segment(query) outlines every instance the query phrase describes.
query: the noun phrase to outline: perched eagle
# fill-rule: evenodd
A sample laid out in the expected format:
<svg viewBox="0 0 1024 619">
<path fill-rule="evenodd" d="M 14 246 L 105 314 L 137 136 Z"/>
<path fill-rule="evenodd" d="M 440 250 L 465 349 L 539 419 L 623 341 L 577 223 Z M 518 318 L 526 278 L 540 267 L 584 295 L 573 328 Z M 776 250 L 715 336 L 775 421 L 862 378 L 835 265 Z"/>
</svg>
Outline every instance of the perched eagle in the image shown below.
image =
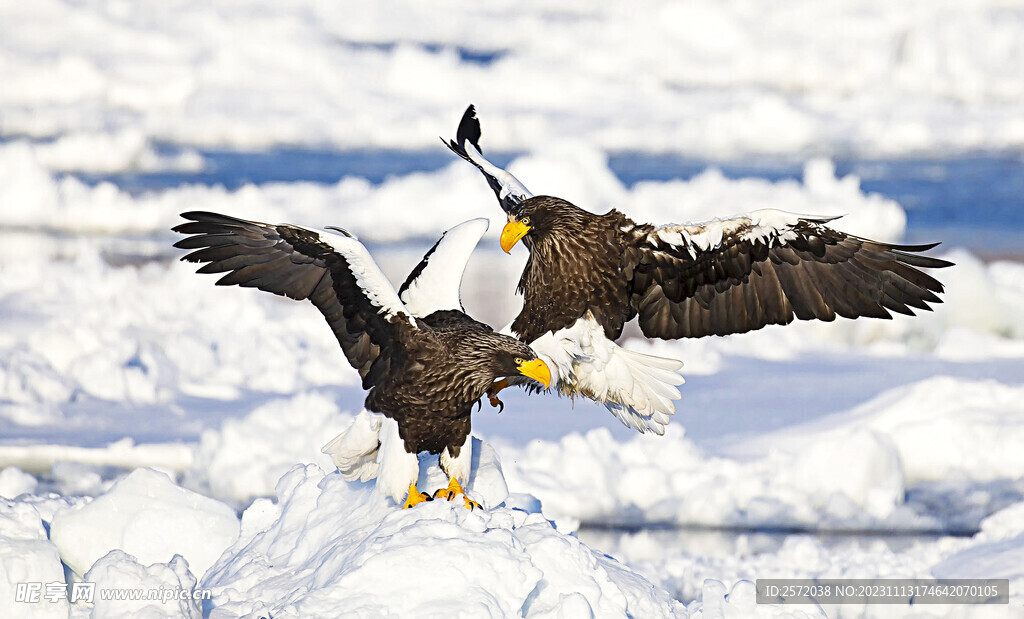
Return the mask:
<svg viewBox="0 0 1024 619">
<path fill-rule="evenodd" d="M 309 299 L 325 317 L 350 364 L 358 371 L 367 394 L 364 413 L 358 416 L 352 427 L 325 447 L 347 479 L 376 480 L 378 490 L 409 507 L 429 498 L 416 488 L 419 452 L 438 454 L 441 468 L 450 479 L 449 487 L 438 491 L 450 500 L 462 493 L 469 508 L 476 504 L 464 496 L 460 483 L 468 482 L 471 458 L 470 411 L 497 378 L 528 377 L 547 387 L 551 379 L 548 367 L 525 343 L 496 332 L 465 314 L 458 294 L 461 278 L 470 254 L 487 228 L 486 219 L 470 220 L 446 232 L 414 270 L 397 294 L 362 244 L 348 232 L 335 228 L 338 233 L 284 224 L 270 225 L 207 212 L 182 213 L 187 221 L 172 230 L 189 235 L 174 246 L 193 251 L 181 259 L 204 264 L 198 273 L 225 273 L 216 284 L 251 287 L 300 300 Z"/>
<path fill-rule="evenodd" d="M 511 332 L 532 346 L 554 371 L 553 384 L 563 393 L 585 395 L 606 405 L 624 424 L 662 434 L 679 396 L 667 371 L 681 368 L 681 362 L 632 354 L 615 345 L 625 323 L 636 316 L 645 336 L 669 339 L 741 333 L 799 319 L 832 321 L 837 316 L 891 318 L 891 312 L 913 315 L 912 308 L 930 310 L 928 303 L 941 303 L 942 283 L 918 269 L 951 266 L 950 262 L 917 254 L 938 245 L 893 245 L 857 237 L 826 226 L 833 217 L 803 216 L 770 209 L 705 223 L 658 226 L 634 222 L 616 209 L 598 216 L 554 196 L 534 196 L 512 175 L 483 158 L 479 143 L 481 127 L 471 104 L 463 116 L 455 139 L 445 142 L 450 149 L 482 172 L 508 217 L 499 241 L 506 253 L 520 240 L 531 252 L 517 288 L 524 296 L 524 307 L 511 325 Z"/>
</svg>

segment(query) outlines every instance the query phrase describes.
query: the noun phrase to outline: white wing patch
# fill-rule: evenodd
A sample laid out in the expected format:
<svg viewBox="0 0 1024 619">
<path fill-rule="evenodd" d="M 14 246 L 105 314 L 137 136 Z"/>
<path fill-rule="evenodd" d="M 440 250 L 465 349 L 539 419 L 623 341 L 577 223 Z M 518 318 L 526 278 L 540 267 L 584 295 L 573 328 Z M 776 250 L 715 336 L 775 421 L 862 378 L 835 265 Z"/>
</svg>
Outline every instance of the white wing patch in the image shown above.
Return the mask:
<svg viewBox="0 0 1024 619">
<path fill-rule="evenodd" d="M 424 317 L 438 310 L 462 310 L 460 288 L 463 275 L 470 257 L 480 239 L 487 230 L 489 225 L 487 218 L 476 218 L 462 223 L 446 231 L 428 254 L 423 258 L 422 267 L 417 276 L 401 294 L 401 299 L 408 311 L 417 317 Z"/>
<path fill-rule="evenodd" d="M 510 196 L 516 197 L 516 202 L 521 202 L 534 196 L 518 179 L 510 173 L 488 161 L 482 154 L 474 148 L 470 147 L 465 149 L 470 159 L 480 168 L 482 172 L 496 179 L 501 187 L 498 196 L 499 200 L 504 200 Z"/>
<path fill-rule="evenodd" d="M 695 224 L 672 224 L 660 227 L 650 233 L 658 242 L 677 247 L 685 248 L 692 257 L 696 258 L 697 250 L 706 252 L 714 250 L 721 246 L 723 239 L 736 233 L 747 223 L 746 217 L 723 220 L 714 220 L 707 222 Z"/>
<path fill-rule="evenodd" d="M 773 209 L 764 209 L 752 212 L 748 215 L 750 228 L 741 236 L 741 240 L 765 243 L 770 247 L 774 245 L 783 245 L 797 237 L 794 227 L 802 219 L 813 219 L 818 220 L 822 218 L 808 215 L 801 215 Z"/>
<path fill-rule="evenodd" d="M 795 214 L 775 209 L 763 209 L 736 217 L 722 220 L 718 219 L 694 224 L 671 224 L 657 228 L 648 236 L 655 242 L 685 249 L 695 259 L 698 251 L 707 252 L 721 247 L 725 239 L 735 237 L 742 241 L 759 242 L 771 246 L 786 244 L 797 236 L 794 227 L 802 220 L 812 221 L 817 223 L 829 221 L 838 217 Z"/>
<path fill-rule="evenodd" d="M 604 405 L 625 425 L 642 432 L 661 434 L 675 412 L 674 401 L 682 397 L 676 387 L 684 382 L 678 371 L 684 365 L 678 360 L 636 353 L 624 349 L 605 337 L 603 329 L 589 312 L 570 327 L 554 332 L 549 332 L 529 344 L 548 365 L 552 373 L 552 387 L 567 395 L 584 395 Z"/>
<path fill-rule="evenodd" d="M 404 317 L 415 329 L 416 321 L 400 299 L 391 283 L 383 273 L 362 244 L 352 237 L 317 229 L 306 228 L 318 235 L 321 241 L 329 245 L 346 259 L 359 287 L 372 304 L 380 308 L 379 312 L 384 314 L 389 318 L 396 316 Z"/>
</svg>

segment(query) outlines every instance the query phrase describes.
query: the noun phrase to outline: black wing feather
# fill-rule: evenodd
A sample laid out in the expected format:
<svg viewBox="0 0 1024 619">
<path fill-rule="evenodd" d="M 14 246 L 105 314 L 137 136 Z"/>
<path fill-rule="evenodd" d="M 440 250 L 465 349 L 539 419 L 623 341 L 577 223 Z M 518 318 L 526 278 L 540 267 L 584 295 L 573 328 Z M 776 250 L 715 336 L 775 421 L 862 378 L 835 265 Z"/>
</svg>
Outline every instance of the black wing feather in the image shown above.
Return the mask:
<svg viewBox="0 0 1024 619">
<path fill-rule="evenodd" d="M 639 263 L 630 266 L 635 274 L 630 301 L 645 335 L 670 339 L 747 332 L 772 324 L 787 324 L 795 319 L 832 321 L 837 316 L 891 318 L 891 312 L 913 315 L 913 309 L 930 310 L 929 304 L 941 303 L 942 283 L 919 269 L 951 266 L 950 262 L 920 254 L 938 245 L 903 245 L 880 243 L 840 232 L 806 217 L 792 226 L 793 238 L 745 236 L 743 224 L 733 228 L 716 248 L 701 249 L 690 243 L 668 244 L 650 226 L 638 232 Z"/>
<path fill-rule="evenodd" d="M 175 227 L 173 231 L 193 235 L 176 242 L 175 247 L 194 250 L 181 260 L 206 263 L 197 271 L 201 273 L 226 273 L 216 284 L 251 287 L 298 300 L 310 300 L 325 317 L 350 364 L 360 372 L 364 388 L 370 388 L 395 370 L 402 361 L 404 332 L 413 328 L 408 321 L 398 317 L 388 318 L 360 287 L 345 257 L 321 239 L 316 232 L 291 225 L 270 225 L 207 212 L 188 212 L 181 215 L 190 221 Z"/>
</svg>

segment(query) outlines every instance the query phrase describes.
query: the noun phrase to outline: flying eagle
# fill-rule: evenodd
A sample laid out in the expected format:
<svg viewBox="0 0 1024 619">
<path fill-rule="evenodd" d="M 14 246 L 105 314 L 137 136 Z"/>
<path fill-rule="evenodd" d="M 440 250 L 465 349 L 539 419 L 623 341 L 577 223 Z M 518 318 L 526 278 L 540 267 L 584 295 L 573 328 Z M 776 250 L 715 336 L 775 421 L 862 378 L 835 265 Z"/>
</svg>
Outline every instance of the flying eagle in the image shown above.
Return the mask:
<svg viewBox="0 0 1024 619">
<path fill-rule="evenodd" d="M 803 216 L 768 208 L 728 219 L 692 224 L 653 225 L 634 222 L 616 209 L 598 216 L 557 197 L 532 195 L 515 176 L 485 160 L 479 145 L 482 129 L 471 104 L 459 124 L 456 140 L 444 142 L 453 152 L 480 169 L 508 217 L 499 240 L 505 253 L 521 240 L 530 253 L 518 286 L 525 305 L 511 325 L 511 332 L 534 348 L 554 369 L 553 383 L 562 393 L 584 395 L 604 404 L 625 424 L 662 435 L 679 394 L 670 378 L 681 362 L 629 353 L 615 344 L 626 322 L 636 317 L 645 336 L 671 339 L 742 333 L 798 319 L 832 321 L 837 316 L 891 318 L 890 312 L 913 315 L 913 309 L 930 310 L 929 303 L 941 303 L 942 283 L 918 269 L 951 266 L 949 261 L 918 255 L 938 245 L 898 245 L 871 241 L 826 226 L 835 217 Z"/>
<path fill-rule="evenodd" d="M 437 492 L 450 500 L 462 493 L 468 508 L 476 504 L 465 497 L 460 484 L 468 481 L 471 460 L 470 411 L 495 380 L 505 377 L 527 377 L 547 387 L 551 378 L 549 369 L 525 343 L 496 332 L 465 314 L 459 295 L 461 278 L 470 254 L 487 228 L 486 219 L 470 220 L 444 233 L 397 293 L 357 238 L 335 227 L 336 233 L 286 224 L 272 225 L 206 212 L 182 213 L 187 221 L 172 230 L 189 235 L 174 246 L 192 251 L 181 260 L 204 263 L 198 273 L 226 273 L 215 283 L 255 288 L 299 300 L 310 300 L 325 317 L 350 364 L 358 371 L 367 394 L 364 413 L 358 416 L 352 427 L 325 447 L 347 479 L 376 480 L 378 490 L 409 507 L 430 498 L 416 488 L 419 452 L 438 454 L 441 468 L 451 480 L 448 487 Z"/>
</svg>

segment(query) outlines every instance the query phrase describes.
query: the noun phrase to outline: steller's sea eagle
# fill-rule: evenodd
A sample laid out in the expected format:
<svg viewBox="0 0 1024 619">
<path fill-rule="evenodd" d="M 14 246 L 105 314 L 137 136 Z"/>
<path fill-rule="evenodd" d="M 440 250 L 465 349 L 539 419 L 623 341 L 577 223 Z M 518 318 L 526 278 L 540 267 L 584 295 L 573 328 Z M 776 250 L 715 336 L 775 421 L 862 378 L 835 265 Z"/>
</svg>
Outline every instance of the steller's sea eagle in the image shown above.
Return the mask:
<svg viewBox="0 0 1024 619">
<path fill-rule="evenodd" d="M 181 215 L 190 221 L 172 229 L 187 236 L 174 246 L 192 251 L 181 260 L 204 263 L 198 273 L 225 273 L 216 284 L 251 287 L 300 300 L 309 299 L 325 317 L 350 364 L 358 371 L 367 394 L 364 412 L 356 418 L 351 428 L 325 447 L 346 479 L 377 480 L 378 491 L 409 507 L 430 498 L 416 488 L 419 452 L 439 454 L 440 466 L 450 480 L 449 486 L 437 492 L 450 500 L 462 493 L 468 508 L 477 505 L 464 495 L 460 483 L 468 482 L 471 459 L 470 417 L 473 406 L 496 380 L 505 377 L 526 377 L 548 387 L 551 371 L 524 342 L 497 333 L 464 313 L 458 290 L 468 257 L 488 226 L 484 218 L 466 222 L 446 232 L 409 276 L 398 295 L 358 239 L 335 227 L 337 233 L 285 224 L 272 225 L 206 212 L 188 212 Z"/>
<path fill-rule="evenodd" d="M 606 405 L 625 425 L 662 434 L 679 396 L 677 374 L 681 361 L 632 354 L 614 344 L 626 322 L 636 317 L 645 336 L 670 339 L 741 333 L 795 320 L 834 320 L 836 316 L 891 318 L 890 311 L 913 315 L 912 308 L 930 310 L 928 303 L 941 303 L 942 284 L 918 268 L 941 268 L 953 263 L 917 254 L 938 245 L 896 245 L 860 238 L 826 226 L 834 217 L 805 216 L 769 209 L 725 219 L 693 224 L 654 225 L 634 222 L 616 209 L 598 216 L 557 197 L 532 195 L 514 176 L 484 159 L 479 144 L 482 129 L 471 104 L 460 122 L 456 139 L 444 142 L 453 152 L 480 169 L 508 217 L 499 241 L 506 253 L 521 240 L 530 253 L 517 289 L 524 297 L 523 309 L 511 324 L 511 332 L 534 348 L 553 368 L 553 385 L 566 395 L 582 394 Z"/>
</svg>

